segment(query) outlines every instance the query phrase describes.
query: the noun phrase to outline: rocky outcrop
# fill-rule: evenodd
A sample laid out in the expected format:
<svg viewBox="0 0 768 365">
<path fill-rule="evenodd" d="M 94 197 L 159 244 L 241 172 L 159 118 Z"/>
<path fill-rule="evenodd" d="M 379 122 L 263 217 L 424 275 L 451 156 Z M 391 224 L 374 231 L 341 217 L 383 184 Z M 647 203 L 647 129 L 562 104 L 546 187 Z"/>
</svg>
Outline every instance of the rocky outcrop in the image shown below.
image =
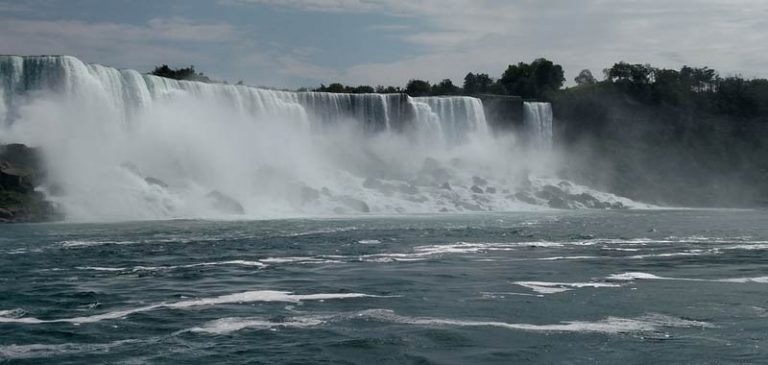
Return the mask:
<svg viewBox="0 0 768 365">
<path fill-rule="evenodd" d="M 44 175 L 39 151 L 21 144 L 9 144 L 0 146 L 0 223 L 29 222 L 41 222 L 58 220 L 63 217 L 57 211 L 54 205 L 46 200 L 44 195 L 35 189 L 43 181 Z"/>
</svg>

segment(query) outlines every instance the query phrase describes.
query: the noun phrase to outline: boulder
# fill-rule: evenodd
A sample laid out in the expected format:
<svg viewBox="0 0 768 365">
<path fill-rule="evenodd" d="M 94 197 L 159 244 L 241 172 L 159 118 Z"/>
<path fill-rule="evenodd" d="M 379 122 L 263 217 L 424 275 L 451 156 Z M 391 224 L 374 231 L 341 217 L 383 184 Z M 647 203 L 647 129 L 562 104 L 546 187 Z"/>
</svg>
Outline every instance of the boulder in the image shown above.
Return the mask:
<svg viewBox="0 0 768 365">
<path fill-rule="evenodd" d="M 525 203 L 534 205 L 538 204 L 538 201 L 532 196 L 528 193 L 524 192 L 519 192 L 515 194 L 514 193 L 514 198 L 520 201 Z"/>
<path fill-rule="evenodd" d="M 549 200 L 548 205 L 549 207 L 557 209 L 571 209 L 571 207 L 566 200 L 560 197 L 556 197 L 554 198 Z"/>
<path fill-rule="evenodd" d="M 484 192 L 484 190 L 476 185 L 473 185 L 470 190 L 474 193 L 479 194 L 483 194 Z"/>
</svg>

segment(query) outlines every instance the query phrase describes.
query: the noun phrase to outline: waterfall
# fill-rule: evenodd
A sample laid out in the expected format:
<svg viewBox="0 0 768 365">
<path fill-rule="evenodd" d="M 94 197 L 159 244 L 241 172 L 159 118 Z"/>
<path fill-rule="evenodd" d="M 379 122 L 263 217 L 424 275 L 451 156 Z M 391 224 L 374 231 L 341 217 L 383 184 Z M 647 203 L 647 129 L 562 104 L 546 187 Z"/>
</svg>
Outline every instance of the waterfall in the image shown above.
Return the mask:
<svg viewBox="0 0 768 365">
<path fill-rule="evenodd" d="M 524 125 L 530 134 L 529 139 L 532 143 L 534 147 L 543 150 L 551 149 L 553 136 L 553 115 L 550 103 L 536 102 L 524 102 Z"/>
<path fill-rule="evenodd" d="M 420 120 L 419 124 L 434 124 L 434 120 L 438 120 L 439 124 L 440 132 L 447 143 L 459 143 L 464 142 L 473 135 L 488 136 L 489 130 L 482 103 L 479 99 L 464 97 L 418 97 L 412 99 L 416 102 L 426 104 L 434 115 L 426 115 L 427 121 Z M 421 113 L 419 117 L 425 117 Z"/>
<path fill-rule="evenodd" d="M 242 214 L 250 218 L 362 213 L 387 213 L 517 209 L 521 203 L 510 194 L 512 182 L 520 181 L 529 164 L 543 165 L 539 162 L 512 158 L 513 139 L 496 139 L 489 132 L 481 100 L 469 97 L 409 97 L 403 94 L 341 94 L 282 91 L 235 85 L 179 81 L 84 62 L 69 56 L 0 56 L 0 143 L 18 142 L 41 147 L 47 170 L 47 182 L 41 188 L 73 221 L 226 217 Z M 551 110 L 546 103 L 526 103 L 525 114 L 537 144 L 551 144 Z"/>
</svg>

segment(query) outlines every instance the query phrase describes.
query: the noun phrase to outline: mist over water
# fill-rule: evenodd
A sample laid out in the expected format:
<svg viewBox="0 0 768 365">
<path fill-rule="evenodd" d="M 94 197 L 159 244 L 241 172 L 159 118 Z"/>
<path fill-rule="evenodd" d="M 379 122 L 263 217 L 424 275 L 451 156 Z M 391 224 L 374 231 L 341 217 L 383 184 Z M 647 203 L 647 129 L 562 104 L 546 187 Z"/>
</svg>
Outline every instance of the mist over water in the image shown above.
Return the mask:
<svg viewBox="0 0 768 365">
<path fill-rule="evenodd" d="M 405 95 L 302 93 L 251 88 L 247 86 L 178 81 L 97 65 L 88 65 L 72 57 L 0 57 L 2 81 L 0 109 L 0 143 L 18 142 L 42 148 L 48 171 L 48 184 L 42 188 L 63 210 L 68 219 L 79 221 L 190 218 L 264 218 L 341 215 L 365 213 L 388 214 L 541 209 L 514 197 L 515 192 L 553 174 L 556 159 L 552 147 L 552 113 L 547 103 L 526 103 L 525 112 L 529 135 L 494 135 L 485 118 L 482 101 L 468 97 L 437 97 L 411 98 Z"/>
</svg>

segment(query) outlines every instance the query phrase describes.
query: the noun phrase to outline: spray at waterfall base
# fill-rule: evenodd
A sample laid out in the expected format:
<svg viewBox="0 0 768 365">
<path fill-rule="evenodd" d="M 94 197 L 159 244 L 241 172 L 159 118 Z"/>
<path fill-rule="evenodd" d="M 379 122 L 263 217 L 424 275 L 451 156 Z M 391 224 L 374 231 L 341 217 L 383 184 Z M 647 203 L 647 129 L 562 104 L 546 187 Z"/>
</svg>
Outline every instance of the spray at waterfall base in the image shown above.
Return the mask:
<svg viewBox="0 0 768 365">
<path fill-rule="evenodd" d="M 287 92 L 230 85 L 179 81 L 96 65 L 87 65 L 72 57 L 22 57 L 0 56 L 2 87 L 0 143 L 18 142 L 41 147 L 47 172 L 45 183 L 40 187 L 71 221 L 195 218 L 268 218 L 372 213 L 376 214 L 522 210 L 552 208 L 618 208 L 637 205 L 631 201 L 553 178 L 557 162 L 552 143 L 552 115 L 548 103 L 525 104 L 526 133 L 494 134 L 488 126 L 481 100 L 468 97 L 439 97 L 413 98 L 400 94 L 343 94 Z"/>
</svg>

